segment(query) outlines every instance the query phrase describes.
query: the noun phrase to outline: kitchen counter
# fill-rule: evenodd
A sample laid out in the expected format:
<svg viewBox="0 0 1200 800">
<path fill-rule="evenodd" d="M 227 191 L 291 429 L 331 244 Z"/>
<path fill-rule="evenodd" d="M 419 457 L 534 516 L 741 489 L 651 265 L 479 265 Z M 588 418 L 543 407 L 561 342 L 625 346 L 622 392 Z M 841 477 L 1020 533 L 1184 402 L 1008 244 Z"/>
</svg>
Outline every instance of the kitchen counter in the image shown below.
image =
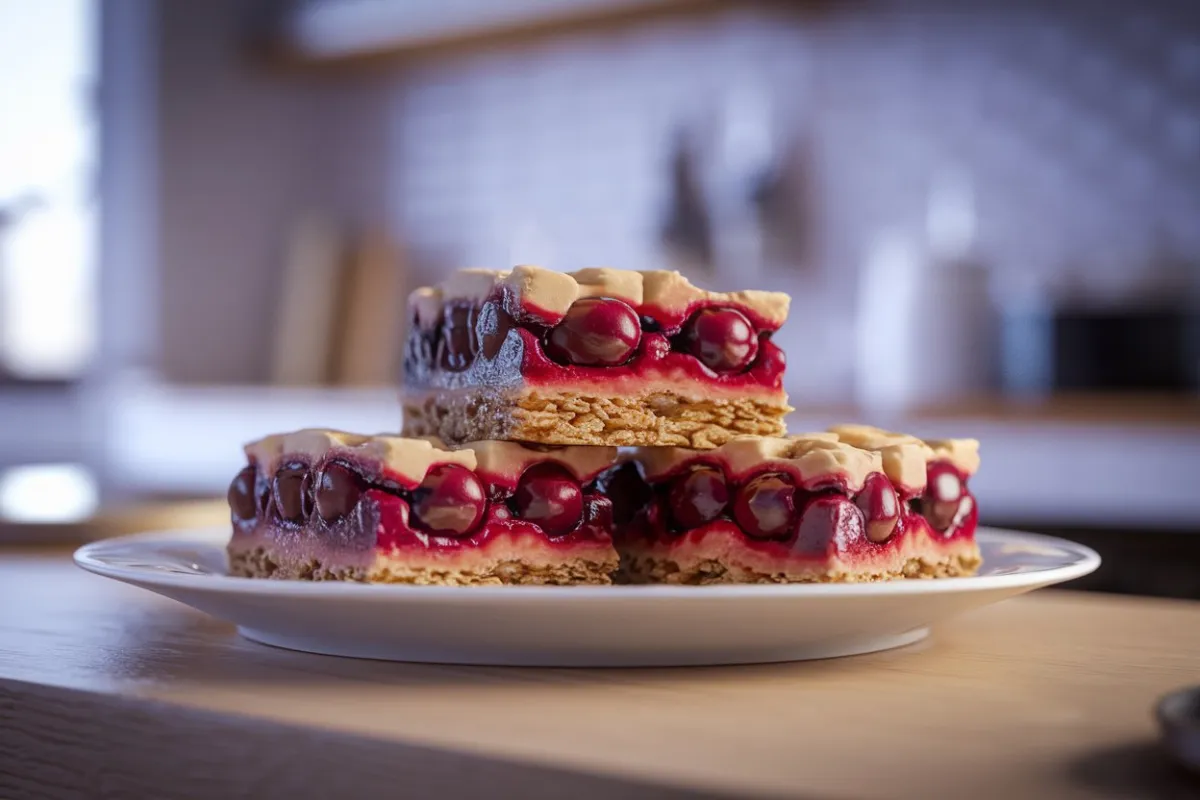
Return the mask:
<svg viewBox="0 0 1200 800">
<path fill-rule="evenodd" d="M 1200 785 L 1170 765 L 1157 748 L 1151 710 L 1157 696 L 1200 678 L 1200 603 L 1043 591 L 978 611 L 936 628 L 931 640 L 905 649 L 847 659 L 749 667 L 613 670 L 482 668 L 355 661 L 276 650 L 243 640 L 227 625 L 163 598 L 76 570 L 65 551 L 0 551 L 0 796 L 7 798 L 88 796 L 221 797 L 383 796 L 606 797 L 1189 797 Z"/>
</svg>

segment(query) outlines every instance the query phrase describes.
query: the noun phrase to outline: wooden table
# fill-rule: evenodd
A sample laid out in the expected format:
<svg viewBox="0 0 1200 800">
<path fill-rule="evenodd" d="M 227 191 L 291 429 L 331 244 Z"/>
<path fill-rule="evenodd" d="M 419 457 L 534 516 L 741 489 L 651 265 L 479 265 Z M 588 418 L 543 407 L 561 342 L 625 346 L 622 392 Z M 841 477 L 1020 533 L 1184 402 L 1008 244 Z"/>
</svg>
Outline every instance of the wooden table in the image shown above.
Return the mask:
<svg viewBox="0 0 1200 800">
<path fill-rule="evenodd" d="M 83 573 L 70 564 L 66 553 L 0 553 L 0 797 L 248 797 L 473 796 L 537 798 L 721 796 L 752 797 L 1197 797 L 1200 785 L 1173 767 L 1157 749 L 1151 710 L 1159 694 L 1200 679 L 1200 604 L 1047 591 L 978 611 L 937 629 L 932 640 L 903 650 L 825 662 L 729 668 L 606 670 L 524 669 L 412 665 L 346 660 L 276 650 L 241 640 L 231 627 L 155 595 Z"/>
</svg>

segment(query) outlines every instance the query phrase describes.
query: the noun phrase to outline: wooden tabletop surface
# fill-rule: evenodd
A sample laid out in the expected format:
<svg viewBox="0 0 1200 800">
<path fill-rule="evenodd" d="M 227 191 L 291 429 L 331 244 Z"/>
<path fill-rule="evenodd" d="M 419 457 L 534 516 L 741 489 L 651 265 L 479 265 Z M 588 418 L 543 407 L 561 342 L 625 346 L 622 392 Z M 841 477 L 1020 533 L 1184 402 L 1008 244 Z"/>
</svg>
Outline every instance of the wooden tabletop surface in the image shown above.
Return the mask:
<svg viewBox="0 0 1200 800">
<path fill-rule="evenodd" d="M 0 552 L 0 796 L 311 797 L 407 796 L 574 797 L 1196 797 L 1200 786 L 1170 764 L 1157 748 L 1152 709 L 1157 696 L 1182 685 L 1200 682 L 1200 603 L 1044 591 L 978 611 L 938 627 L 930 640 L 903 650 L 822 662 L 743 667 L 615 670 L 520 669 L 414 665 L 348 660 L 275 650 L 240 639 L 231 627 L 164 598 L 78 571 L 66 552 Z"/>
</svg>

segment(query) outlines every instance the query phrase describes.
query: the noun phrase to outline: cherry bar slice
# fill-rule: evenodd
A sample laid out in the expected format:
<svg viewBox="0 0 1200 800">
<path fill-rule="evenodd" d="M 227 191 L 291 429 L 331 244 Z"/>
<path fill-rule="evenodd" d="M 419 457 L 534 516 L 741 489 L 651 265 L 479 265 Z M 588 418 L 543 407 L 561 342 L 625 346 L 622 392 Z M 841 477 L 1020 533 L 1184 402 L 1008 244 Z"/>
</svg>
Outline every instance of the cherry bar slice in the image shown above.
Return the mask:
<svg viewBox="0 0 1200 800">
<path fill-rule="evenodd" d="M 674 448 L 637 448 L 609 485 L 629 497 L 635 478 L 645 481 L 648 499 L 622 504 L 616 539 L 628 579 L 639 582 L 700 583 L 850 581 L 969 575 L 978 568 L 981 553 L 974 539 L 977 509 L 967 483 L 978 466 L 978 443 L 971 440 L 921 440 L 914 437 L 855 426 L 842 426 L 829 432 L 778 437 L 742 437 L 708 451 Z"/>
<path fill-rule="evenodd" d="M 695 287 L 677 272 L 586 269 L 568 273 L 521 265 L 508 271 L 471 269 L 451 273 L 439 285 L 419 288 L 408 299 L 412 321 L 405 350 L 404 435 L 436 437 L 451 444 L 501 439 L 551 445 L 716 447 L 742 434 L 777 435 L 784 433 L 783 418 L 790 410 L 784 386 L 785 356 L 771 336 L 785 322 L 790 298 L 780 293 L 759 291 L 711 292 Z M 435 355 L 428 356 L 430 339 L 437 343 Z"/>
<path fill-rule="evenodd" d="M 271 436 L 246 446 L 248 465 L 235 475 L 228 492 L 233 533 L 228 548 L 231 572 L 237 576 L 451 585 L 609 583 L 618 563 L 612 540 L 612 502 L 596 488 L 600 474 L 615 464 L 616 448 L 528 446 L 509 442 L 479 442 L 453 449 L 435 440 L 357 435 L 318 429 Z"/>
</svg>

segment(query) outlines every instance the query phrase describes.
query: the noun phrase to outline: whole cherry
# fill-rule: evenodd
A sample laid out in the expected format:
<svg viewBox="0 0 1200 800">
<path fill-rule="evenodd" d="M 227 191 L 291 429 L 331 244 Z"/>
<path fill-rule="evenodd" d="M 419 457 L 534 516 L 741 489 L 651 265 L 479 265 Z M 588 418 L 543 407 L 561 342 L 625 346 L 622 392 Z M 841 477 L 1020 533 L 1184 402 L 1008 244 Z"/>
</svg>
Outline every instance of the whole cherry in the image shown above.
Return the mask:
<svg viewBox="0 0 1200 800">
<path fill-rule="evenodd" d="M 897 493 L 889 480 L 881 473 L 873 473 L 867 477 L 862 489 L 856 497 L 856 504 L 863 513 L 866 521 L 866 535 L 872 542 L 881 543 L 887 540 L 895 530 L 900 516 L 900 503 Z"/>
<path fill-rule="evenodd" d="M 707 366 L 717 372 L 739 372 L 749 367 L 754 361 L 758 353 L 759 345 L 755 330 L 745 315 L 735 309 L 723 308 L 708 308 L 697 312 L 685 326 L 683 338 L 690 353 Z"/>
<path fill-rule="evenodd" d="M 435 534 L 447 536 L 463 536 L 472 532 L 482 520 L 486 507 L 486 498 L 483 485 L 473 472 L 461 466 L 444 464 L 430 470 L 423 481 L 412 493 L 411 519 L 415 527 Z"/>
<path fill-rule="evenodd" d="M 512 498 L 511 508 L 519 518 L 538 525 L 548 536 L 560 536 L 571 532 L 579 525 L 583 517 L 584 506 L 582 490 L 578 481 L 563 467 L 550 461 L 529 467 L 522 475 Z"/>
<path fill-rule="evenodd" d="M 671 517 L 676 527 L 682 530 L 694 529 L 713 521 L 725 513 L 729 500 L 729 489 L 723 473 L 717 468 L 701 466 L 675 478 L 669 492 L 669 508 Z"/>
<path fill-rule="evenodd" d="M 322 519 L 329 523 L 349 515 L 358 503 L 363 489 L 363 481 L 353 470 L 343 464 L 333 462 L 326 465 L 317 476 L 315 487 L 315 506 Z"/>
<path fill-rule="evenodd" d="M 635 352 L 641 340 L 641 330 L 638 316 L 632 308 L 622 301 L 610 298 L 582 298 L 571 305 L 562 321 L 549 331 L 544 346 L 548 356 L 558 362 L 584 366 L 613 366 L 625 363 Z"/>
<path fill-rule="evenodd" d="M 250 520 L 256 517 L 258 510 L 258 501 L 256 495 L 256 469 L 252 466 L 246 466 L 233 479 L 227 491 L 227 500 L 234 518 L 241 520 Z"/>
<path fill-rule="evenodd" d="M 797 511 L 795 497 L 796 489 L 790 479 L 781 474 L 767 473 L 754 478 L 736 493 L 733 504 L 734 518 L 745 533 L 755 538 L 769 539 L 785 536 L 794 525 Z"/>
</svg>

